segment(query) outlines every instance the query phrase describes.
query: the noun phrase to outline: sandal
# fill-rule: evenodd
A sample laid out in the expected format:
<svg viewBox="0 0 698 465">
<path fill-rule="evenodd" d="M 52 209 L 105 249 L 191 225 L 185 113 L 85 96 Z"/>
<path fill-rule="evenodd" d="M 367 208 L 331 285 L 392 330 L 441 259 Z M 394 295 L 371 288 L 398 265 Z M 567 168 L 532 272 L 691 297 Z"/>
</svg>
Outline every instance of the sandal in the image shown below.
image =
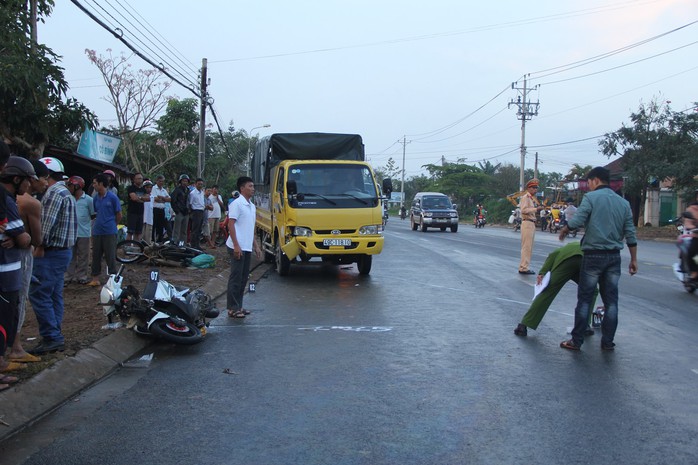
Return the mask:
<svg viewBox="0 0 698 465">
<path fill-rule="evenodd" d="M 247 315 L 251 314 L 251 311 L 250 311 L 246 309 L 242 309 L 242 313 L 243 311 L 244 315 Z"/>
<path fill-rule="evenodd" d="M 235 312 L 234 311 L 233 316 L 235 318 L 245 318 L 245 313 L 243 310 L 239 310 Z"/>
<path fill-rule="evenodd" d="M 1 374 L 2 373 L 20 370 L 26 368 L 27 364 L 10 361 L 5 367 L 5 368 L 0 369 Z"/>
<path fill-rule="evenodd" d="M 525 325 L 521 324 L 519 324 L 514 330 L 514 334 L 518 335 L 519 336 L 527 336 L 527 328 Z"/>
<path fill-rule="evenodd" d="M 573 340 L 569 339 L 571 340 L 567 340 L 560 343 L 560 347 L 563 348 L 574 351 L 579 351 L 580 347 L 575 344 Z"/>
<path fill-rule="evenodd" d="M 0 383 L 3 384 L 12 384 L 17 382 L 18 380 L 19 382 L 19 378 L 12 376 L 11 376 L 8 375 L 1 378 L 0 379 Z"/>
</svg>

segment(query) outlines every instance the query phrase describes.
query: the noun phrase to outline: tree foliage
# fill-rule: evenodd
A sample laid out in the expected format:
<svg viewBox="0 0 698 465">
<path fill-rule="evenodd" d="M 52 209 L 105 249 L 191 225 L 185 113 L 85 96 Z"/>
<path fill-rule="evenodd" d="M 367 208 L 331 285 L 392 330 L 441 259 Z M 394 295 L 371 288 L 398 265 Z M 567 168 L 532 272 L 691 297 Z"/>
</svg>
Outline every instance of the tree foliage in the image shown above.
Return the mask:
<svg viewBox="0 0 698 465">
<path fill-rule="evenodd" d="M 672 180 L 676 189 L 695 186 L 694 176 L 698 173 L 698 162 L 695 155 L 698 148 L 698 116 L 694 113 L 672 112 L 668 102 L 655 99 L 648 103 L 641 103 L 638 110 L 630 115 L 630 125 L 624 125 L 619 129 L 606 135 L 599 143 L 602 153 L 609 157 L 622 155 L 622 165 L 627 181 L 625 191 L 642 197 L 642 206 L 647 196 L 647 190 L 665 178 Z"/>
<path fill-rule="evenodd" d="M 29 33 L 31 28 L 28 2 L 19 0 L 0 0 L 0 134 L 8 140 L 16 153 L 37 157 L 41 155 L 46 144 L 50 142 L 59 144 L 74 139 L 85 124 L 96 127 L 96 116 L 77 100 L 65 98 L 68 86 L 63 74 L 63 68 L 59 66 L 60 57 L 45 45 L 33 42 Z M 50 14 L 55 3 L 51 0 L 37 0 L 38 21 L 43 23 Z"/>
</svg>

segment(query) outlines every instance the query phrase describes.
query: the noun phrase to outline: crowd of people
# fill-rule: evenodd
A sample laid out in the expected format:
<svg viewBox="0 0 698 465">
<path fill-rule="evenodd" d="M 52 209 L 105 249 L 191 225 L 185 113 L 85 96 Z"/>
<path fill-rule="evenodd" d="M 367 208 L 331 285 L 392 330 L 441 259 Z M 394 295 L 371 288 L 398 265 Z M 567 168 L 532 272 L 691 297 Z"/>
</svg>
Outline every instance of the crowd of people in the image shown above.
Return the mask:
<svg viewBox="0 0 698 465">
<path fill-rule="evenodd" d="M 203 179 L 198 179 L 190 186 L 190 177 L 185 174 L 178 177 L 175 187 L 170 193 L 165 186 L 165 177 L 158 174 L 152 182 L 139 173 L 132 174 L 130 183 L 121 193 L 115 173 L 109 169 L 98 173 L 87 183 L 83 177 L 66 173 L 62 162 L 51 156 L 32 161 L 11 154 L 9 147 L 0 140 L 0 345 L 0 391 L 7 389 L 19 379 L 11 373 L 41 360 L 42 355 L 65 350 L 65 339 L 61 329 L 64 311 L 63 297 L 64 287 L 71 283 L 100 287 L 107 275 L 116 272 L 116 247 L 121 228 L 125 229 L 127 237 L 134 240 L 159 241 L 169 240 L 199 248 L 215 248 L 227 234 L 225 227 L 227 212 L 217 186 L 205 187 Z M 24 349 L 20 335 L 29 303 L 38 323 L 40 340 L 35 347 Z M 230 243 L 231 256 L 235 245 Z"/>
</svg>

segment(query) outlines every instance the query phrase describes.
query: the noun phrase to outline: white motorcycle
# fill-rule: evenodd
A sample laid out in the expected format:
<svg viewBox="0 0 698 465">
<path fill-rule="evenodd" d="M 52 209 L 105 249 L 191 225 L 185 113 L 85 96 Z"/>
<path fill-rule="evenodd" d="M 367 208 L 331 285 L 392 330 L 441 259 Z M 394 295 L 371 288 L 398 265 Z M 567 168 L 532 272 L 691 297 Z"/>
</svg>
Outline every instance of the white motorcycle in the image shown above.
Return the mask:
<svg viewBox="0 0 698 465">
<path fill-rule="evenodd" d="M 153 335 L 174 343 L 190 345 L 201 341 L 208 325 L 206 319 L 212 319 L 219 315 L 220 310 L 216 309 L 210 296 L 201 290 L 178 289 L 164 280 L 160 279 L 158 269 L 152 269 L 142 297 L 137 289 L 130 285 L 123 287 L 122 273 L 125 265 L 121 265 L 117 273 L 110 276 L 100 293 L 100 304 L 110 323 L 113 323 L 114 318 L 118 318 L 137 333 L 143 335 Z"/>
</svg>

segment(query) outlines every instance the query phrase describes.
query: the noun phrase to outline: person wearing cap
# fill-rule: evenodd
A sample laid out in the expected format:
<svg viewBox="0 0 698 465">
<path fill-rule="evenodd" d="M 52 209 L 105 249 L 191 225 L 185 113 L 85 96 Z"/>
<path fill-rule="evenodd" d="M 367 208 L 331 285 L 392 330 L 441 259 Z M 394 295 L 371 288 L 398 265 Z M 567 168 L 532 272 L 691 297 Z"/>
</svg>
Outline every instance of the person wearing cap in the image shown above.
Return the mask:
<svg viewBox="0 0 698 465">
<path fill-rule="evenodd" d="M 526 184 L 526 192 L 520 199 L 519 207 L 522 219 L 521 226 L 521 257 L 518 270 L 519 274 L 532 275 L 536 273 L 529 269 L 534 240 L 535 231 L 536 213 L 543 208 L 537 203 L 536 196 L 540 182 L 535 178 L 530 180 Z"/>
<path fill-rule="evenodd" d="M 64 178 L 65 174 L 62 162 L 56 158 L 47 157 L 40 159 L 49 170 L 48 188 L 41 201 L 42 209 L 42 245 L 36 248 L 33 277 L 29 295 L 32 307 L 36 316 L 42 341 L 33 349 L 27 352 L 37 355 L 64 350 L 64 337 L 61 331 L 64 309 L 63 295 L 64 275 L 72 257 L 72 250 L 77 238 L 77 214 L 75 200 L 65 185 Z"/>
<path fill-rule="evenodd" d="M 33 248 L 42 244 L 41 203 L 32 194 L 42 195 L 48 187 L 48 181 L 49 171 L 43 163 L 35 159 L 31 163 L 38 179 L 30 179 L 30 188 L 21 195 L 17 195 L 16 200 L 25 231 L 31 236 L 31 247 L 24 249 L 20 249 L 22 273 L 22 289 L 19 297 L 18 310 L 17 336 L 11 348 L 7 359 L 20 363 L 41 361 L 39 357 L 27 353 L 23 347 L 19 335 L 25 319 L 28 299 L 28 294 L 31 281 L 33 266 Z"/>
<path fill-rule="evenodd" d="M 173 243 L 178 244 L 186 242 L 187 236 L 187 228 L 189 217 L 189 211 L 188 202 L 189 190 L 188 188 L 190 179 L 187 174 L 181 174 L 178 179 L 178 184 L 171 194 L 171 207 L 175 214 L 172 238 Z"/>
<path fill-rule="evenodd" d="M 88 268 L 89 262 L 91 231 L 92 221 L 96 216 L 93 199 L 85 193 L 85 182 L 83 178 L 79 176 L 71 176 L 65 184 L 74 197 L 76 202 L 76 208 L 78 225 L 78 229 L 76 243 L 73 249 L 73 255 L 65 277 L 65 284 L 76 282 L 80 284 L 87 284 L 89 281 L 89 273 Z"/>
<path fill-rule="evenodd" d="M 139 241 L 143 232 L 144 216 L 144 203 L 150 200 L 150 196 L 146 191 L 143 185 L 144 179 L 142 173 L 135 173 L 133 176 L 133 183 L 127 189 L 128 200 L 127 209 L 127 239 Z"/>
<path fill-rule="evenodd" d="M 20 157 L 10 156 L 3 170 L 0 174 L 0 193 L 5 196 L 5 202 L 7 223 L 4 230 L 0 235 L 1 246 L 0 251 L 0 390 L 4 390 L 10 387 L 9 385 L 17 381 L 17 377 L 2 375 L 1 373 L 11 367 L 4 357 L 7 347 L 13 345 L 17 336 L 18 306 L 20 292 L 22 288 L 21 249 L 28 249 L 31 244 L 31 238 L 25 230 L 19 212 L 15 198 L 30 189 L 30 179 L 38 179 L 34 169 L 29 161 Z"/>
</svg>

